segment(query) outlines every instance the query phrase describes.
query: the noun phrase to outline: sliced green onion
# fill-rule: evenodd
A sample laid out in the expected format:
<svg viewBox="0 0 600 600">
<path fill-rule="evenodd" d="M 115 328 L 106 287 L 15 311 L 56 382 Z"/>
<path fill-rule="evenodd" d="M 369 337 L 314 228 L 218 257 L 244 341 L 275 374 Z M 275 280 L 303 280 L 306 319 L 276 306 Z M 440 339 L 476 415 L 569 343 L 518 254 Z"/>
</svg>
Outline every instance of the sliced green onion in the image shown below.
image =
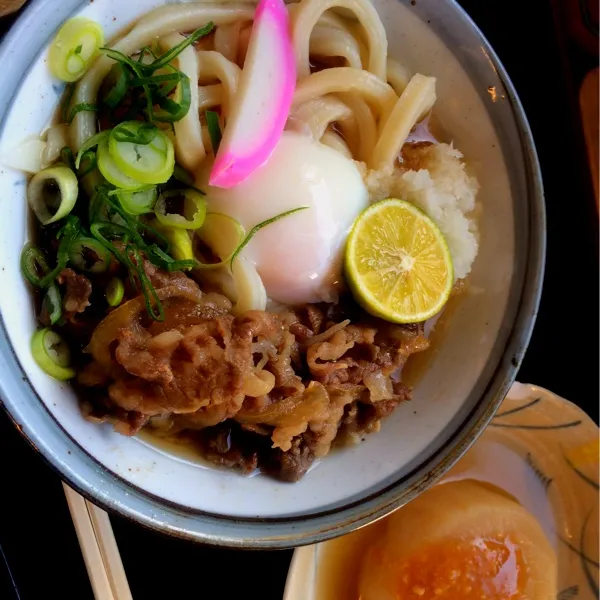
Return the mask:
<svg viewBox="0 0 600 600">
<path fill-rule="evenodd" d="M 161 93 L 164 95 L 168 95 L 169 91 L 164 92 L 167 90 L 173 91 L 177 85 L 185 75 L 179 71 L 175 70 L 173 72 L 157 75 L 153 75 L 145 77 L 137 77 L 132 79 L 130 83 L 131 87 L 142 87 L 146 85 L 157 85 L 165 83 L 172 84 L 166 88 L 161 88 Z"/>
<path fill-rule="evenodd" d="M 112 130 L 111 137 L 113 139 L 117 142 L 125 142 L 140 145 L 148 145 L 155 139 L 159 132 L 158 128 L 155 125 L 147 123 L 141 123 L 137 121 L 123 122 L 117 126 Z"/>
<path fill-rule="evenodd" d="M 121 171 L 110 155 L 108 140 L 103 140 L 100 144 L 97 151 L 98 167 L 100 171 L 107 181 L 118 188 L 130 191 L 136 191 L 145 186 L 144 183 L 131 178 Z"/>
<path fill-rule="evenodd" d="M 233 255 L 237 248 L 241 245 L 245 238 L 245 231 L 242 225 L 236 220 L 224 214 L 216 213 L 208 213 L 201 229 L 196 234 L 197 238 L 210 249 L 212 253 L 222 260 L 216 263 L 204 263 L 198 262 L 195 268 L 206 270 L 228 267 Z"/>
<path fill-rule="evenodd" d="M 205 114 L 208 130 L 214 155 L 216 156 L 222 139 L 222 134 L 219 121 L 219 117 L 217 113 L 213 111 L 206 111 Z"/>
<path fill-rule="evenodd" d="M 215 26 L 213 22 L 210 22 L 203 27 L 198 29 L 195 31 L 179 44 L 172 48 L 155 61 L 148 66 L 154 71 L 166 66 L 186 48 L 201 38 L 211 33 Z"/>
<path fill-rule="evenodd" d="M 187 76 L 172 65 L 168 65 L 164 68 L 172 72 L 167 74 L 168 77 L 164 81 L 159 83 L 156 93 L 162 97 L 167 97 L 175 91 L 180 82 Z M 158 75 L 157 77 L 164 77 L 164 75 Z"/>
<path fill-rule="evenodd" d="M 75 163 L 76 168 L 79 169 L 80 165 L 82 159 L 84 154 L 95 147 L 100 145 L 103 141 L 108 139 L 110 135 L 111 131 L 103 131 L 94 135 L 86 140 L 78 152 Z"/>
<path fill-rule="evenodd" d="M 111 254 L 97 239 L 85 237 L 79 237 L 72 245 L 69 252 L 69 258 L 71 263 L 78 269 L 85 272 L 94 273 L 102 273 L 108 270 L 111 262 Z"/>
<path fill-rule="evenodd" d="M 121 63 L 116 63 L 112 68 L 108 75 L 103 82 L 103 87 L 105 91 L 102 96 L 102 103 L 112 109 L 116 108 L 126 95 L 128 87 L 130 75 L 125 65 Z"/>
<path fill-rule="evenodd" d="M 124 285 L 121 279 L 117 277 L 113 277 L 109 282 L 106 288 L 105 295 L 108 304 L 112 307 L 116 307 L 120 305 L 123 299 L 124 295 Z"/>
<path fill-rule="evenodd" d="M 156 203 L 158 192 L 156 187 L 154 186 L 138 191 L 132 192 L 128 192 L 120 190 L 116 190 L 116 196 L 120 204 L 127 213 L 134 216 L 150 213 L 152 212 Z"/>
<path fill-rule="evenodd" d="M 78 181 L 72 170 L 65 166 L 59 166 L 46 169 L 36 174 L 29 184 L 27 193 L 29 204 L 42 225 L 47 225 L 55 222 L 67 216 L 74 208 L 78 195 Z"/>
<path fill-rule="evenodd" d="M 62 307 L 62 301 L 60 292 L 56 283 L 52 283 L 48 288 L 42 302 L 42 313 L 46 313 L 48 315 L 48 319 L 51 325 L 56 324 L 61 319 L 63 310 Z"/>
<path fill-rule="evenodd" d="M 197 261 L 194 259 L 175 260 L 170 256 L 160 249 L 157 245 L 154 244 L 144 249 L 150 261 L 153 264 L 161 269 L 172 272 L 194 268 Z"/>
<path fill-rule="evenodd" d="M 27 243 L 21 254 L 20 263 L 22 273 L 29 283 L 37 287 L 42 287 L 41 283 L 44 277 L 48 274 L 49 270 L 44 254 L 37 248 Z"/>
<path fill-rule="evenodd" d="M 84 178 L 90 173 L 96 169 L 97 165 L 97 157 L 96 153 L 92 150 L 88 150 L 81 156 L 80 165 L 77 172 L 80 179 Z"/>
<path fill-rule="evenodd" d="M 134 122 L 123 123 L 111 133 L 109 140 L 109 153 L 117 168 L 129 178 L 143 184 L 159 184 L 167 182 L 173 173 L 175 164 L 173 143 L 163 132 L 156 129 L 156 136 L 148 143 L 142 144 L 125 141 L 119 141 L 124 131 L 128 131 L 136 139 L 148 124 L 132 121 Z"/>
<path fill-rule="evenodd" d="M 173 176 L 173 179 L 178 182 L 202 195 L 205 195 L 205 192 L 194 186 L 195 180 L 194 176 L 179 164 L 175 164 Z"/>
<path fill-rule="evenodd" d="M 69 111 L 75 91 L 75 84 L 67 84 L 65 91 L 64 97 L 61 104 L 61 115 L 62 121 L 67 122 L 69 115 Z"/>
<path fill-rule="evenodd" d="M 130 87 L 142 87 L 145 105 L 145 111 L 150 122 L 158 121 L 172 123 L 180 120 L 188 114 L 191 102 L 191 83 L 188 77 L 170 64 L 183 50 L 202 37 L 210 33 L 215 28 L 212 22 L 197 30 L 176 46 L 157 58 L 150 48 L 143 48 L 137 61 L 119 51 L 108 48 L 100 48 L 106 55 L 119 63 L 124 71 L 129 67 L 136 76 L 126 84 Z M 110 103 L 117 106 L 125 96 L 121 80 L 120 71 L 115 71 L 107 84 L 112 86 L 106 97 Z M 172 73 L 153 75 L 161 69 L 171 69 Z M 154 58 L 153 62 L 148 63 L 145 59 L 147 52 Z M 135 110 L 130 113 L 134 116 L 139 109 L 136 102 Z M 155 105 L 159 106 L 161 110 L 154 110 Z M 175 97 L 168 97 L 175 91 Z"/>
<path fill-rule="evenodd" d="M 131 269 L 135 272 L 139 282 L 141 290 L 144 296 L 148 315 L 154 320 L 161 322 L 165 320 L 164 310 L 159 298 L 154 287 L 150 281 L 142 266 L 142 260 L 137 248 L 130 245 L 126 249 L 126 255 L 129 261 Z M 133 262 L 130 257 L 131 253 L 134 258 Z"/>
<path fill-rule="evenodd" d="M 182 73 L 179 84 L 177 86 L 174 98 L 167 97 L 162 94 L 155 98 L 156 102 L 160 107 L 160 111 L 153 110 L 152 116 L 154 121 L 169 123 L 173 123 L 181 120 L 188 114 L 191 104 L 191 86 L 189 78 Z"/>
<path fill-rule="evenodd" d="M 194 261 L 194 255 L 192 241 L 190 235 L 186 229 L 162 226 L 159 222 L 157 223 L 153 223 L 153 225 L 168 241 L 170 245 L 170 253 L 176 261 Z"/>
<path fill-rule="evenodd" d="M 45 288 L 54 282 L 55 280 L 68 263 L 70 249 L 75 240 L 80 236 L 81 226 L 77 216 L 69 215 L 66 219 L 64 224 L 56 235 L 60 241 L 57 253 L 57 266 L 43 278 L 39 283 L 40 287 Z"/>
<path fill-rule="evenodd" d="M 167 239 L 154 225 L 157 224 L 155 220 L 152 221 L 153 225 L 151 226 L 146 223 L 142 221 L 138 221 L 137 224 L 138 228 L 142 230 L 145 236 L 149 236 L 152 240 L 152 246 L 156 245 L 160 248 L 166 253 L 171 252 L 170 243 Z"/>
<path fill-rule="evenodd" d="M 124 226 L 128 231 L 131 238 L 141 248 L 145 247 L 145 242 L 139 232 L 141 225 L 140 221 L 126 212 L 122 207 L 119 202 L 114 199 L 109 195 L 107 195 L 105 201 L 110 208 L 121 217 L 124 222 Z"/>
<path fill-rule="evenodd" d="M 155 290 L 142 267 L 142 260 L 138 249 L 134 246 L 130 244 L 126 245 L 125 252 L 122 252 L 113 245 L 106 236 L 115 237 L 115 238 L 126 239 L 129 233 L 126 228 L 117 226 L 109 223 L 94 223 L 90 229 L 93 235 L 104 244 L 130 272 L 130 277 L 135 285 L 135 277 L 143 294 L 145 299 L 147 312 L 152 319 L 159 321 L 164 320 L 164 311 L 161 303 Z M 134 260 L 129 256 L 133 254 Z M 148 252 L 148 248 L 144 249 Z"/>
<path fill-rule="evenodd" d="M 75 169 L 75 159 L 72 150 L 68 146 L 64 146 L 61 150 L 60 156 L 63 163 L 65 165 L 69 168 L 74 171 Z"/>
<path fill-rule="evenodd" d="M 154 212 L 160 223 L 164 226 L 195 230 L 200 228 L 203 224 L 206 216 L 206 203 L 202 195 L 191 189 L 185 190 L 171 190 L 163 192 L 160 196 L 156 204 Z M 171 199 L 179 199 L 183 200 L 183 214 L 174 213 L 170 213 L 168 204 Z"/>
<path fill-rule="evenodd" d="M 89 204 L 88 215 L 88 222 L 92 224 L 96 222 L 105 222 L 114 223 L 121 226 L 125 224 L 125 222 L 122 218 L 106 201 L 106 193 L 103 191 L 100 193 L 96 190 Z"/>
<path fill-rule="evenodd" d="M 121 52 L 110 48 L 103 47 L 99 49 L 106 54 L 110 58 L 121 64 L 129 66 L 137 76 L 143 76 L 143 69 L 147 68 L 147 66 L 135 61 L 128 56 Z"/>
<path fill-rule="evenodd" d="M 129 231 L 126 227 L 114 223 L 104 222 L 95 222 L 90 227 L 90 231 L 93 236 L 120 259 L 119 252 L 110 241 L 110 239 L 116 239 L 128 242 L 131 236 Z"/>
<path fill-rule="evenodd" d="M 68 124 L 71 124 L 75 117 L 79 112 L 84 112 L 88 111 L 91 112 L 97 112 L 98 108 L 96 104 L 83 103 L 79 103 L 72 108 L 66 120 Z"/>
<path fill-rule="evenodd" d="M 70 360 L 70 352 L 67 345 L 58 334 L 54 332 L 49 328 L 45 328 L 35 333 L 31 342 L 31 347 L 33 358 L 41 369 L 53 378 L 64 381 L 74 378 L 76 374 L 75 369 L 69 368 Z"/>
<path fill-rule="evenodd" d="M 80 229 L 79 218 L 72 216 L 68 216 L 65 224 L 58 233 L 57 237 L 61 238 L 57 253 L 57 266 L 51 271 L 50 271 L 45 257 L 41 251 L 30 244 L 26 244 L 21 254 L 20 264 L 23 275 L 32 285 L 44 289 L 51 285 L 68 263 L 70 250 L 73 243 L 80 236 Z"/>
<path fill-rule="evenodd" d="M 192 187 L 195 181 L 193 174 L 188 171 L 183 167 L 180 164 L 176 163 L 174 169 L 173 178 L 178 181 L 184 184 L 188 187 Z"/>
<path fill-rule="evenodd" d="M 58 78 L 68 82 L 74 82 L 82 77 L 104 43 L 104 32 L 99 24 L 91 20 L 81 17 L 76 17 L 66 22 L 61 28 L 51 44 L 48 56 L 48 62 L 51 72 Z"/>
<path fill-rule="evenodd" d="M 283 218 L 309 208 L 308 205 L 287 211 L 260 223 L 253 227 L 245 238 L 232 255 L 230 261 L 230 267 L 232 266 L 235 259 L 251 240 L 258 231 L 271 224 Z"/>
</svg>

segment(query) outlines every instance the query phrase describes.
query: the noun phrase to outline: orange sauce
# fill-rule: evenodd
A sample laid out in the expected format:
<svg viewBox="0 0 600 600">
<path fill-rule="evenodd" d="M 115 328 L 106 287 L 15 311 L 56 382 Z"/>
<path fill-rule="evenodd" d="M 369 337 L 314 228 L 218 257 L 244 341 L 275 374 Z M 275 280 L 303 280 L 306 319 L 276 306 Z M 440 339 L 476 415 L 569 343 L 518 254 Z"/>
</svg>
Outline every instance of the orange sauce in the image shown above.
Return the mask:
<svg viewBox="0 0 600 600">
<path fill-rule="evenodd" d="M 371 596 L 361 596 L 361 577 L 364 563 L 368 563 L 371 568 L 376 567 L 378 582 L 387 590 L 386 600 L 529 600 L 524 592 L 528 586 L 530 570 L 521 548 L 507 533 L 487 537 L 475 536 L 443 539 L 421 548 L 417 552 L 399 560 L 385 554 L 383 541 L 388 531 L 388 518 L 383 519 L 351 534 L 333 540 L 320 546 L 315 585 L 315 600 L 374 600 Z M 514 501 L 514 497 L 492 484 L 477 482 L 482 486 Z"/>
<path fill-rule="evenodd" d="M 451 540 L 426 548 L 420 553 L 399 564 L 384 565 L 383 572 L 389 571 L 388 575 L 393 583 L 393 590 L 398 600 L 423 600 L 427 599 L 450 600 L 526 600 L 523 594 L 528 578 L 528 570 L 521 551 L 509 538 L 489 539 L 478 538 L 468 541 Z M 381 552 L 380 548 L 373 548 L 374 553 Z M 381 555 L 380 560 L 385 563 L 386 557 Z"/>
</svg>

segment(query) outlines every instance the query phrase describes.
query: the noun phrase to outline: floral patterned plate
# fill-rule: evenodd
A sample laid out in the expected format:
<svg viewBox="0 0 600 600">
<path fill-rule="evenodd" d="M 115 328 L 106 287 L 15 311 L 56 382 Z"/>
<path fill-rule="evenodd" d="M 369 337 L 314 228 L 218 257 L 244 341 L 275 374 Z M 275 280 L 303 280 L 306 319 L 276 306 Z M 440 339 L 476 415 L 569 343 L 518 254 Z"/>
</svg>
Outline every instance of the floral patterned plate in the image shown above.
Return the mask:
<svg viewBox="0 0 600 600">
<path fill-rule="evenodd" d="M 537 518 L 555 549 L 558 560 L 558 600 L 591 600 L 598 598 L 599 558 L 598 544 L 599 526 L 599 431 L 593 421 L 580 409 L 570 402 L 542 388 L 515 383 L 493 420 L 474 446 L 446 476 L 443 481 L 473 479 L 487 482 L 503 489 L 514 497 Z M 297 548 L 289 573 L 284 600 L 319 600 L 315 584 L 323 574 L 318 571 L 321 545 Z"/>
</svg>

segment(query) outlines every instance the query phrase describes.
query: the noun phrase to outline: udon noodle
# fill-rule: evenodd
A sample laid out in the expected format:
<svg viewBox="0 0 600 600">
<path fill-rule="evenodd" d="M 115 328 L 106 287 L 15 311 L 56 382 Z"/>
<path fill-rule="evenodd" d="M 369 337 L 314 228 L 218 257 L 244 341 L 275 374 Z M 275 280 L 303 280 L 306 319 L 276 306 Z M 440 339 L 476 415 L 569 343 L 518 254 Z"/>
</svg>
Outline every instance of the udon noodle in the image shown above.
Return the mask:
<svg viewBox="0 0 600 600">
<path fill-rule="evenodd" d="M 337 123 L 343 130 L 345 144 L 355 159 L 366 162 L 370 168 L 392 167 L 414 124 L 430 111 L 436 99 L 434 78 L 417 75 L 411 79 L 407 68 L 388 57 L 386 32 L 374 7 L 368 0 L 347 0 L 337 1 L 306 0 L 300 3 L 288 5 L 299 80 L 294 97 L 292 119 L 305 124 L 315 138 L 326 142 L 335 139 L 338 146 L 343 143 L 334 135 Z M 163 6 L 142 17 L 129 33 L 114 43 L 113 48 L 130 56 L 159 38 L 162 49 L 171 48 L 181 40 L 180 32 L 192 30 L 213 21 L 217 28 L 209 42 L 203 42 L 202 49 L 187 48 L 178 58 L 179 69 L 200 85 L 192 91 L 192 106 L 187 116 L 176 125 L 177 155 L 181 164 L 197 167 L 209 151 L 200 120 L 201 108 L 218 108 L 223 124 L 227 120 L 243 65 L 254 14 L 253 4 L 207 2 Z M 95 104 L 101 84 L 114 64 L 109 57 L 101 57 L 78 84 L 72 103 Z M 70 129 L 72 144 L 77 149 L 98 130 L 94 112 L 80 112 L 75 117 Z M 311 73 L 310 63 L 318 65 L 339 64 Z M 349 11 L 354 18 L 342 17 L 330 9 Z"/>
</svg>

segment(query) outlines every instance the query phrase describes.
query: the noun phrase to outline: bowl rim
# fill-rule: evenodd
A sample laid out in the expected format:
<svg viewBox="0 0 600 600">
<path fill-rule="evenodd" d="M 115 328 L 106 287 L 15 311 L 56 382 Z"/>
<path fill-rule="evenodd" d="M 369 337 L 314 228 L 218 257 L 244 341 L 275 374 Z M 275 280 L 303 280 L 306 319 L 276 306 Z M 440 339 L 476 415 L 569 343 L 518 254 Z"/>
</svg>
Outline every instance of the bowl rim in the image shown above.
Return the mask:
<svg viewBox="0 0 600 600">
<path fill-rule="evenodd" d="M 473 32 L 486 52 L 504 88 L 512 111 L 525 161 L 524 167 L 528 201 L 527 259 L 517 311 L 500 358 L 475 406 L 443 446 L 412 472 L 372 495 L 327 511 L 305 516 L 277 518 L 247 519 L 189 510 L 156 497 L 128 483 L 102 465 L 83 448 L 76 443 L 42 404 L 43 410 L 39 411 L 18 400 L 39 398 L 19 362 L 0 313 L 0 402 L 21 434 L 59 476 L 82 495 L 101 507 L 154 530 L 184 539 L 228 547 L 278 549 L 312 544 L 345 534 L 383 517 L 414 498 L 440 478 L 473 444 L 491 420 L 514 381 L 529 342 L 539 307 L 545 263 L 546 225 L 542 177 L 530 127 L 520 100 L 502 63 L 476 24 L 455 0 L 446 1 Z M 10 65 L 10 57 L 29 36 L 38 14 L 55 0 L 31 0 L 0 44 L 0 62 Z M 31 64 L 49 40 L 43 40 L 28 52 L 27 67 L 16 79 L 13 93 L 6 96 L 4 105 L 0 107 L 0 120 L 6 114 Z M 68 448 L 66 456 L 45 440 L 39 429 L 51 428 L 63 438 Z M 80 0 L 71 9 L 87 3 Z M 415 479 L 415 472 L 425 470 Z M 110 494 L 105 491 L 110 481 Z M 91 482 L 101 480 L 100 486 Z"/>
</svg>

